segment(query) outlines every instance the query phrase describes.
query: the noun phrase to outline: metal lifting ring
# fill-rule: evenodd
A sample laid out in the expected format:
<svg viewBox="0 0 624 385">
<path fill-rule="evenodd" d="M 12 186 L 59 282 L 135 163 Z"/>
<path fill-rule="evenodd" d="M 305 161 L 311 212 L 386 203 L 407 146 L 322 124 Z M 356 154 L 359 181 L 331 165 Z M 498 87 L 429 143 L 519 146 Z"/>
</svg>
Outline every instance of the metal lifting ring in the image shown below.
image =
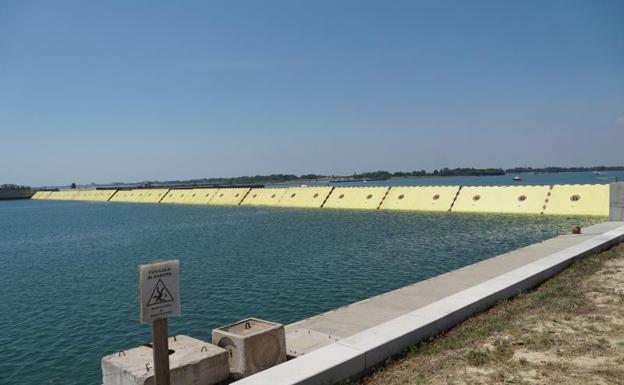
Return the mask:
<svg viewBox="0 0 624 385">
<path fill-rule="evenodd" d="M 245 324 L 245 329 L 250 329 L 251 327 L 251 325 L 249 321 L 248 320 Z"/>
<path fill-rule="evenodd" d="M 149 372 L 150 370 L 150 368 L 149 363 L 146 363 L 146 371 Z"/>
<path fill-rule="evenodd" d="M 206 351 L 207 353 L 207 348 L 208 347 L 204 346 L 201 348 L 201 352 L 202 352 Z"/>
</svg>

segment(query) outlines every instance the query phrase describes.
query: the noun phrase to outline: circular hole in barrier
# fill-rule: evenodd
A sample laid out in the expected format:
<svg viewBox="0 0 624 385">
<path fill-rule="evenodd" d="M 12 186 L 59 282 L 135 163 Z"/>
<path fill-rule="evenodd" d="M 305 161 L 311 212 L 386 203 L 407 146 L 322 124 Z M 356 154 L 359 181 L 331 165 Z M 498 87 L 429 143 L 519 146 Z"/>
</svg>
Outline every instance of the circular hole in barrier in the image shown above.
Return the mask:
<svg viewBox="0 0 624 385">
<path fill-rule="evenodd" d="M 182 194 L 181 193 L 180 198 L 184 197 L 184 194 Z"/>
<path fill-rule="evenodd" d="M 296 195 L 296 193 L 292 193 L 294 194 L 291 194 L 291 198 L 294 198 Z"/>
<path fill-rule="evenodd" d="M 194 193 L 193 192 L 192 197 L 195 197 L 197 195 Z"/>
<path fill-rule="evenodd" d="M 528 198 L 524 195 L 522 195 L 518 197 L 518 201 L 522 202 L 526 200 Z"/>
<path fill-rule="evenodd" d="M 370 194 L 366 197 L 366 199 L 370 199 L 374 196 L 371 194 Z"/>
<path fill-rule="evenodd" d="M 313 198 L 317 198 L 319 194 L 317 193 L 316 192 L 313 196 Z"/>
<path fill-rule="evenodd" d="M 257 194 L 255 194 L 251 197 L 254 198 L 258 197 L 257 196 Z"/>
<path fill-rule="evenodd" d="M 472 199 L 474 200 L 472 201 L 477 201 L 481 198 L 480 195 L 474 195 Z"/>
<path fill-rule="evenodd" d="M 575 194 L 570 197 L 570 200 L 574 202 L 579 201 L 581 199 L 580 195 Z"/>
<path fill-rule="evenodd" d="M 441 197 L 440 196 L 439 194 L 435 194 L 432 198 L 433 200 L 437 200 Z"/>
<path fill-rule="evenodd" d="M 271 199 L 275 198 L 276 194 L 273 194 L 271 197 Z"/>
<path fill-rule="evenodd" d="M 235 196 L 235 198 L 239 196 L 238 192 Z"/>
<path fill-rule="evenodd" d="M 207 197 L 211 194 L 208 193 L 204 195 L 206 196 L 204 197 Z"/>
<path fill-rule="evenodd" d="M 402 200 L 404 198 L 404 194 L 400 194 L 398 197 L 398 200 Z"/>
<path fill-rule="evenodd" d="M 221 192 L 220 197 L 223 197 L 224 195 L 224 193 L 222 193 Z"/>
<path fill-rule="evenodd" d="M 339 195 L 338 199 L 343 199 L 344 198 L 344 194 L 340 194 L 342 195 Z"/>
</svg>

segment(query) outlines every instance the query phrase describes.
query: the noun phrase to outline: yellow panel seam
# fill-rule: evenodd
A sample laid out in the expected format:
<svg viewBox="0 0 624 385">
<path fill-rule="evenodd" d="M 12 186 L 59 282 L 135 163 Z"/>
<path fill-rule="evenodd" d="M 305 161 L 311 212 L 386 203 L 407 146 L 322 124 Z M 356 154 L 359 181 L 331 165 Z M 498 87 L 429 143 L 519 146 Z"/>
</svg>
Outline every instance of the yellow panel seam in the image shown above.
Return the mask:
<svg viewBox="0 0 624 385">
<path fill-rule="evenodd" d="M 243 197 L 238 203 L 237 205 L 241 205 L 242 203 L 249 194 L 251 192 L 252 188 L 249 188 L 248 190 Z"/>
<path fill-rule="evenodd" d="M 321 208 L 323 208 L 326 203 L 331 195 L 335 189 L 337 187 L 333 186 L 332 187 L 329 193 L 325 198 L 320 207 Z"/>
<path fill-rule="evenodd" d="M 389 192 L 392 187 L 390 185 L 386 190 L 381 200 L 376 209 L 380 209 L 381 205 L 382 205 L 386 198 L 389 193 Z"/>
<path fill-rule="evenodd" d="M 452 211 L 452 209 L 458 197 L 460 192 L 464 186 L 459 186 L 459 187 L 454 197 L 448 210 L 446 211 Z"/>
</svg>

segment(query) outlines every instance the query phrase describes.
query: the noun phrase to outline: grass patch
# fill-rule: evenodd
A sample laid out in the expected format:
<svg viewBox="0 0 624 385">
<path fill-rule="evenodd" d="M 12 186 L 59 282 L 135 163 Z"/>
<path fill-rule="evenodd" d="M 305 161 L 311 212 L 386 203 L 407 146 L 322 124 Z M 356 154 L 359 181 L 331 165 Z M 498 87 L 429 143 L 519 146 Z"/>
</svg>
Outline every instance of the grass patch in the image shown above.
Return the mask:
<svg viewBox="0 0 624 385">
<path fill-rule="evenodd" d="M 589 293 L 605 293 L 619 299 L 618 290 L 601 288 L 601 284 L 610 281 L 595 277 L 612 274 L 624 280 L 624 269 L 607 266 L 611 260 L 624 261 L 624 244 L 602 253 L 583 258 L 533 291 L 503 302 L 444 333 L 412 347 L 392 358 L 386 366 L 361 381 L 364 385 L 372 384 L 477 383 L 491 384 L 508 383 L 526 383 L 526 378 L 534 378 L 528 382 L 553 383 L 563 382 L 562 378 L 578 377 L 580 382 L 566 381 L 570 384 L 583 383 L 583 376 L 600 375 L 606 382 L 618 383 L 624 376 L 624 364 L 614 368 L 611 359 L 614 351 L 622 353 L 622 357 L 614 357 L 615 363 L 621 359 L 624 363 L 624 328 L 609 324 L 618 308 L 622 308 L 620 300 L 613 301 L 616 310 L 605 310 L 604 304 L 609 304 L 608 297 L 599 304 Z M 607 339 L 618 335 L 621 341 L 612 343 Z M 604 330 L 614 330 L 610 334 Z"/>
</svg>

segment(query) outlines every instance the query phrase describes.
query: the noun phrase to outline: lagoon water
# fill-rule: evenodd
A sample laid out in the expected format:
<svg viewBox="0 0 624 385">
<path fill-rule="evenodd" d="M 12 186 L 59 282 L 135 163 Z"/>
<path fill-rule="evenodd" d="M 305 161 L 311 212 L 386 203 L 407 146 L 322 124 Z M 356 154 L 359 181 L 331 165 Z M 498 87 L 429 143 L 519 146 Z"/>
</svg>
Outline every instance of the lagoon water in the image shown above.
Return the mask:
<svg viewBox="0 0 624 385">
<path fill-rule="evenodd" d="M 2 305 L 0 343 L 3 349 L 0 371 L 3 384 L 41 385 L 46 384 L 101 384 L 100 361 L 102 356 L 150 341 L 150 326 L 139 324 L 137 266 L 148 261 L 179 258 L 181 269 L 182 317 L 170 320 L 170 333 L 189 335 L 209 341 L 212 328 L 250 316 L 288 323 L 458 268 L 510 250 L 567 232 L 576 224 L 587 225 L 603 219 L 597 218 L 366 211 L 304 210 L 269 208 L 224 207 L 37 201 L 0 201 L 0 253 Z"/>
</svg>

